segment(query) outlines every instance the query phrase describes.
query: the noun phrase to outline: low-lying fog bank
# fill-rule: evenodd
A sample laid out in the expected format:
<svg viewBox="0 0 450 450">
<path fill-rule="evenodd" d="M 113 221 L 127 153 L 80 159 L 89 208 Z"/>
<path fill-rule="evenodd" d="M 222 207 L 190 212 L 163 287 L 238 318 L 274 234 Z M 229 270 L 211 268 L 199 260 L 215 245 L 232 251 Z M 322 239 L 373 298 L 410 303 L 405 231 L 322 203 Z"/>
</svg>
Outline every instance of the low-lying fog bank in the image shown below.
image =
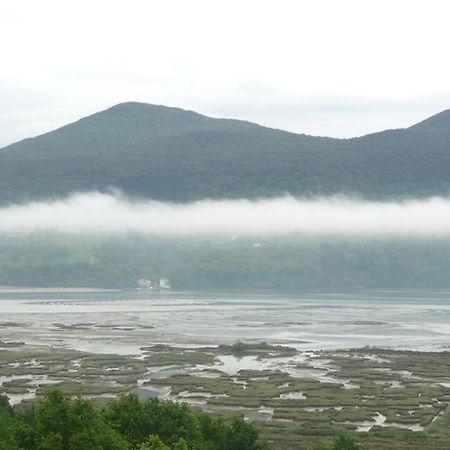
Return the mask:
<svg viewBox="0 0 450 450">
<path fill-rule="evenodd" d="M 339 198 L 309 200 L 286 197 L 277 199 L 206 201 L 188 204 L 170 204 L 151 201 L 131 201 L 118 194 L 87 193 L 75 195 L 64 200 L 10 206 L 0 210 L 0 286 L 134 288 L 140 285 L 158 285 L 161 279 L 167 279 L 174 290 L 219 289 L 374 289 L 385 288 L 408 289 L 450 288 L 450 199 L 438 198 L 397 203 L 379 203 Z"/>
<path fill-rule="evenodd" d="M 450 235 L 450 198 L 436 198 L 386 203 L 372 202 L 340 197 L 309 199 L 298 199 L 288 196 L 280 198 L 253 200 L 225 200 L 217 201 L 207 200 L 186 204 L 175 204 L 152 201 L 131 201 L 117 192 L 109 194 L 93 192 L 76 194 L 64 199 L 9 206 L 0 209 L 0 232 L 54 231 L 63 232 L 108 232 L 177 233 L 279 234 L 297 232 L 308 234 L 339 234 Z"/>
</svg>

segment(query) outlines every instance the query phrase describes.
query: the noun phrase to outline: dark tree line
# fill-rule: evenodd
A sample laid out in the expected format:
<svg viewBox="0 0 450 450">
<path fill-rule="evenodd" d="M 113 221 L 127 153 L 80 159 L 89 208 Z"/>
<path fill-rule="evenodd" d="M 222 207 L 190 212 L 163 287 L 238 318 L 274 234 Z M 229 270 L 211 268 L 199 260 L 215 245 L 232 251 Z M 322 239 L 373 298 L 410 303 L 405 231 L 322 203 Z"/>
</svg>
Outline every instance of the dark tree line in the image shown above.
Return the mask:
<svg viewBox="0 0 450 450">
<path fill-rule="evenodd" d="M 228 422 L 207 414 L 195 413 L 187 406 L 169 402 L 161 402 L 156 399 L 140 401 L 134 393 L 112 401 L 102 410 L 97 409 L 92 401 L 80 398 L 72 399 L 66 396 L 61 391 L 55 390 L 47 393 L 44 398 L 30 406 L 21 408 L 16 412 L 8 403 L 7 397 L 0 395 L 0 450 L 173 450 L 262 450 L 268 447 L 259 441 L 259 429 L 239 417 Z"/>
</svg>

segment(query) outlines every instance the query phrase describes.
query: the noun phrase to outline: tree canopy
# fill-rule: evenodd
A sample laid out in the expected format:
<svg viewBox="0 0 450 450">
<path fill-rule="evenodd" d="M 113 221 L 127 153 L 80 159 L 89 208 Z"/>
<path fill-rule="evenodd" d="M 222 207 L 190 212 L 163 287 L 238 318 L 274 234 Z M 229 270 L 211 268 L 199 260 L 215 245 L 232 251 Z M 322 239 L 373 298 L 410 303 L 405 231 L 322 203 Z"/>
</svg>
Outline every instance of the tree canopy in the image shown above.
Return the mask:
<svg viewBox="0 0 450 450">
<path fill-rule="evenodd" d="M 426 197 L 436 195 L 447 195 L 450 191 L 449 169 L 450 165 L 450 112 L 446 111 L 407 129 L 391 130 L 351 139 L 337 139 L 307 136 L 263 127 L 246 121 L 216 119 L 180 109 L 139 103 L 124 103 L 87 117 L 54 131 L 0 149 L 0 204 L 61 197 L 72 193 L 119 188 L 131 196 L 181 202 L 210 198 L 252 198 L 277 196 L 289 193 L 295 196 L 350 194 L 374 199 Z"/>
<path fill-rule="evenodd" d="M 237 416 L 229 422 L 207 414 L 193 412 L 187 405 L 170 402 L 161 402 L 156 399 L 139 401 L 136 394 L 130 394 L 111 401 L 108 405 L 101 410 L 97 409 L 92 401 L 80 398 L 72 399 L 58 390 L 52 390 L 30 407 L 23 407 L 17 412 L 12 409 L 4 396 L 0 396 L 0 450 L 239 450 L 262 450 L 268 447 L 260 441 L 259 430 L 252 424 Z"/>
</svg>

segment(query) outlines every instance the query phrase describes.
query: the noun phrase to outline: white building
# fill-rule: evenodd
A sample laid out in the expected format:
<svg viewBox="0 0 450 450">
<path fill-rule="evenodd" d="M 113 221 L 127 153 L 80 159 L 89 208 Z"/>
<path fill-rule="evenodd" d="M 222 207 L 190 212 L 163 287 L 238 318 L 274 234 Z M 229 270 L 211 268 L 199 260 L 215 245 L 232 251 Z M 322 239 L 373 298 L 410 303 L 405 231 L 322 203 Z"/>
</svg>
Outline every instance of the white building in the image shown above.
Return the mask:
<svg viewBox="0 0 450 450">
<path fill-rule="evenodd" d="M 159 287 L 162 289 L 169 289 L 171 288 L 169 279 L 167 278 L 161 278 L 159 283 Z"/>
<path fill-rule="evenodd" d="M 149 289 L 153 288 L 152 282 L 150 279 L 146 279 L 142 278 L 140 279 L 139 279 L 137 283 L 139 288 Z"/>
</svg>

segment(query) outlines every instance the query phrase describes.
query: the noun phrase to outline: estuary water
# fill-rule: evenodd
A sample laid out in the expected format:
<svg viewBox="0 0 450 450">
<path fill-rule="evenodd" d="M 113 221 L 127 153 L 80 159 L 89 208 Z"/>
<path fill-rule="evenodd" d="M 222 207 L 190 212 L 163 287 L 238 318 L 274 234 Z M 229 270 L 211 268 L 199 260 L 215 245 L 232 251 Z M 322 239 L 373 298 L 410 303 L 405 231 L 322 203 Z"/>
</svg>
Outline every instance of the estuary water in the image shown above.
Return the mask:
<svg viewBox="0 0 450 450">
<path fill-rule="evenodd" d="M 159 343 L 182 347 L 213 345 L 240 341 L 286 344 L 301 350 L 338 349 L 372 346 L 428 351 L 440 351 L 450 348 L 450 291 L 363 291 L 341 292 L 261 292 L 236 291 L 191 292 L 115 291 L 111 292 L 0 293 L 0 340 L 19 340 L 28 344 L 42 344 L 98 353 L 141 354 L 141 347 Z"/>
</svg>

